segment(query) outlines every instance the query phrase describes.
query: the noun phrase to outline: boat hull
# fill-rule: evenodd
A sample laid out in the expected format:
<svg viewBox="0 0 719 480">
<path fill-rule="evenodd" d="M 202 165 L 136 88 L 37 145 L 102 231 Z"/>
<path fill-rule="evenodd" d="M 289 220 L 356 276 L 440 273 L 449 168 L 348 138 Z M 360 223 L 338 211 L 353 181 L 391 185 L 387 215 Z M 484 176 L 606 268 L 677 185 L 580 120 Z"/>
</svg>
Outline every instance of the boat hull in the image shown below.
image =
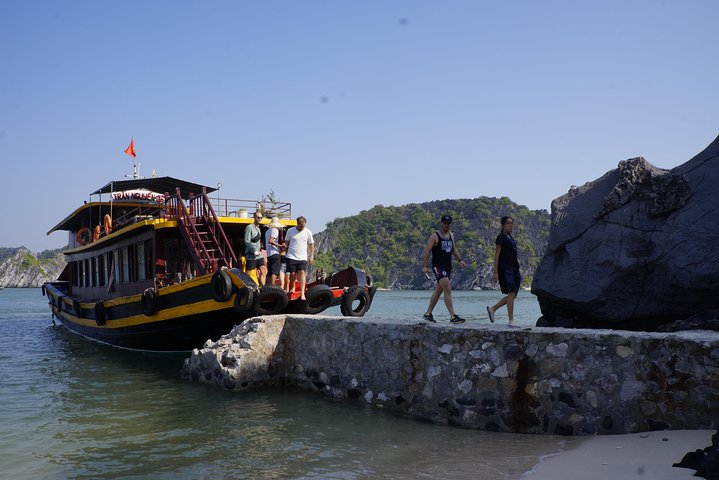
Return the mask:
<svg viewBox="0 0 719 480">
<path fill-rule="evenodd" d="M 221 301 L 214 299 L 211 284 L 212 275 L 207 275 L 202 278 L 154 291 L 152 314 L 148 310 L 147 299 L 143 305 L 143 295 L 136 295 L 95 302 L 89 302 L 67 295 L 57 282 L 45 283 L 44 288 L 52 313 L 68 329 L 89 339 L 126 349 L 163 352 L 186 351 L 201 347 L 208 339 L 215 340 L 230 331 L 233 326 L 252 316 L 251 309 L 245 308 L 239 312 L 236 305 L 238 292 L 245 285 L 233 275 L 233 291 L 229 298 Z"/>
<path fill-rule="evenodd" d="M 115 328 L 92 327 L 78 323 L 72 316 L 66 313 L 56 314 L 65 327 L 89 339 L 117 347 L 134 350 L 165 352 L 173 352 L 177 351 L 188 352 L 195 348 L 200 348 L 208 339 L 215 340 L 229 332 L 234 325 L 248 317 L 240 318 L 230 309 L 230 311 L 202 313 L 160 322 L 146 323 L 129 327 Z"/>
<path fill-rule="evenodd" d="M 91 301 L 68 294 L 69 288 L 66 282 L 50 282 L 42 286 L 52 313 L 70 330 L 92 340 L 126 349 L 163 352 L 186 351 L 201 347 L 208 340 L 216 340 L 246 319 L 257 315 L 279 313 L 317 314 L 332 306 L 340 305 L 344 316 L 362 316 L 370 307 L 376 288 L 367 285 L 361 271 L 349 268 L 325 283 L 311 283 L 306 292 L 306 301 L 299 300 L 299 291 L 292 294 L 274 311 L 259 312 L 264 289 L 258 289 L 251 277 L 236 269 L 223 270 L 181 283 L 157 289 L 148 289 L 143 293 L 115 298 Z M 360 300 L 358 308 L 352 307 L 354 300 Z"/>
</svg>

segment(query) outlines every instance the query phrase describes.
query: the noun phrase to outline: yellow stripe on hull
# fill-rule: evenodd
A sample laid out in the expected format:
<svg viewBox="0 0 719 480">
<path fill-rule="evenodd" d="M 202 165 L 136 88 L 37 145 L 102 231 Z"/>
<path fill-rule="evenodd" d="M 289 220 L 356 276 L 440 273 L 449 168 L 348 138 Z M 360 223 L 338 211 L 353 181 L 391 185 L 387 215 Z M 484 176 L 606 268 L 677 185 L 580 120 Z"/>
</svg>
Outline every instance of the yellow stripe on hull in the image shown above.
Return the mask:
<svg viewBox="0 0 719 480">
<path fill-rule="evenodd" d="M 79 325 L 100 329 L 115 329 L 148 324 L 180 318 L 193 315 L 225 310 L 233 308 L 236 294 L 233 294 L 227 301 L 218 302 L 211 298 L 185 305 L 158 310 L 151 317 L 141 314 L 115 319 L 108 319 L 104 325 L 98 326 L 94 319 L 81 318 L 69 312 L 64 307 L 61 313 L 65 319 Z M 175 285 L 164 287 L 158 291 L 158 298 L 179 293 L 183 291 L 209 285 L 213 274 L 207 274 L 200 277 Z M 105 301 L 103 303 L 106 309 L 132 304 L 139 304 L 142 299 L 142 294 L 138 294 Z M 232 283 L 239 289 L 245 286 L 240 279 L 231 274 Z M 94 308 L 96 302 L 80 302 L 81 308 L 90 309 Z M 72 306 L 72 302 L 63 297 L 63 303 Z"/>
</svg>

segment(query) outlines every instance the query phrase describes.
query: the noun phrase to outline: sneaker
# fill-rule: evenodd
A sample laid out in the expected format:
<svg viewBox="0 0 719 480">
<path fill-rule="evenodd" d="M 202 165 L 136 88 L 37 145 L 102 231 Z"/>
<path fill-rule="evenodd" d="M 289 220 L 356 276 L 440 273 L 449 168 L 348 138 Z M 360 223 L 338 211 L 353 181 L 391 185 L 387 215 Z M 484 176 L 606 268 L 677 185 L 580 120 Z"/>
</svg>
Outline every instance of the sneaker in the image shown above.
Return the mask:
<svg viewBox="0 0 719 480">
<path fill-rule="evenodd" d="M 508 323 L 508 327 L 513 328 L 520 328 L 520 325 L 519 325 L 515 323 Z"/>
<path fill-rule="evenodd" d="M 426 313 L 423 315 L 423 319 L 429 322 L 436 323 L 436 322 L 431 313 Z"/>
<path fill-rule="evenodd" d="M 494 314 L 491 310 L 489 306 L 487 306 L 486 309 L 491 323 L 494 323 L 495 319 L 494 318 Z"/>
<path fill-rule="evenodd" d="M 450 322 L 453 323 L 461 323 L 465 322 L 465 319 L 461 318 L 460 316 L 455 314 L 450 318 Z"/>
</svg>

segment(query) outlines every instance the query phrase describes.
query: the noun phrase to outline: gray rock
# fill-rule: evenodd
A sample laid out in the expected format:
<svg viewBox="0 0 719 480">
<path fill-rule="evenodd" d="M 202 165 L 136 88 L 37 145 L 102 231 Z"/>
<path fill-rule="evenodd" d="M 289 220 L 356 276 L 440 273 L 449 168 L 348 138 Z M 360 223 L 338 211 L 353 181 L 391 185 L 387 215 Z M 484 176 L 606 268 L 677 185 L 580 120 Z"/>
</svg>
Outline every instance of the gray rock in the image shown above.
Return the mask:
<svg viewBox="0 0 719 480">
<path fill-rule="evenodd" d="M 8 256 L 0 258 L 0 286 L 5 287 L 19 288 L 40 287 L 47 281 L 54 281 L 60 275 L 66 264 L 63 254 L 58 252 L 51 258 L 47 258 L 39 260 L 37 255 L 33 253 L 23 246 L 15 249 L 1 249 L 8 252 Z"/>
<path fill-rule="evenodd" d="M 541 325 L 588 328 L 610 328 L 636 330 L 655 330 L 662 325 L 679 322 L 664 329 L 675 330 L 687 325 L 691 328 L 711 328 L 716 325 L 716 312 L 719 306 L 719 222 L 719 136 L 706 149 L 686 163 L 670 170 L 658 169 L 642 158 L 628 159 L 600 178 L 570 191 L 552 202 L 552 222 L 547 250 L 535 273 L 531 290 L 538 298 L 542 312 Z"/>
</svg>

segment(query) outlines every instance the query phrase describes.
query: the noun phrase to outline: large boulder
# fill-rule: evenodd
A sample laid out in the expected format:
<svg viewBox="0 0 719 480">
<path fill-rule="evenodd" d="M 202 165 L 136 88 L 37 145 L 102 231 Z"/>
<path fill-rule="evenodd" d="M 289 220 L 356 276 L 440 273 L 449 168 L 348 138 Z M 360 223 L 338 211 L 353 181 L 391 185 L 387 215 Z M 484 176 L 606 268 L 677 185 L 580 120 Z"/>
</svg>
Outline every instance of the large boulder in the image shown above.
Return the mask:
<svg viewBox="0 0 719 480">
<path fill-rule="evenodd" d="M 676 321 L 702 328 L 717 324 L 719 316 L 719 136 L 707 148 L 686 163 L 670 170 L 658 169 L 641 157 L 620 162 L 618 168 L 591 182 L 570 191 L 552 202 L 552 221 L 547 250 L 534 275 L 532 291 L 538 298 L 543 316 L 537 325 L 638 330 L 653 330 Z"/>
</svg>

